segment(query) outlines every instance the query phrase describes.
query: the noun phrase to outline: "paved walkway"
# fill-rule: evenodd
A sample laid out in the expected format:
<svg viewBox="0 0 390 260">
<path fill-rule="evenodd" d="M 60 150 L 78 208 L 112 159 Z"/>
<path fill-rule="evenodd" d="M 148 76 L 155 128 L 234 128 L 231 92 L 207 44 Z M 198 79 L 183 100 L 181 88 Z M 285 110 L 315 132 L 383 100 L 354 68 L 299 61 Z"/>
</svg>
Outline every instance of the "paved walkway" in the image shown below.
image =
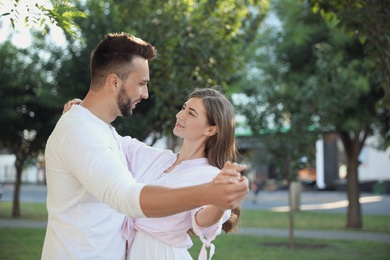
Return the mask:
<svg viewBox="0 0 390 260">
<path fill-rule="evenodd" d="M 45 221 L 24 220 L 22 220 L 24 219 L 0 219 L 0 227 L 7 227 L 14 228 L 18 227 L 27 228 L 46 228 L 47 222 Z"/>
<path fill-rule="evenodd" d="M 370 232 L 350 231 L 335 231 L 313 230 L 294 230 L 294 237 L 306 238 L 340 240 L 366 240 L 384 242 L 390 242 L 390 233 L 374 233 Z M 288 237 L 290 232 L 286 229 L 264 228 L 256 228 L 240 227 L 240 228 L 237 234 L 242 234 L 258 236 L 281 237 Z M 0 219 L 0 227 L 8 227 L 13 228 L 17 227 L 30 228 L 46 228 L 46 221 L 40 221 L 13 219 Z"/>
<path fill-rule="evenodd" d="M 345 192 L 323 191 L 304 191 L 301 197 L 301 210 L 308 210 L 322 212 L 346 213 L 347 204 Z M 298 230 L 294 229 L 294 237 L 322 239 L 355 240 L 365 240 L 390 242 L 390 233 L 378 233 L 355 231 L 348 231 L 302 230 Z M 287 191 L 262 191 L 256 198 L 255 204 L 250 196 L 242 203 L 242 209 L 284 211 L 288 210 L 288 196 Z M 362 214 L 367 215 L 372 214 L 389 216 L 390 222 L 390 195 L 384 195 L 380 196 L 372 194 L 361 194 L 360 200 L 362 208 Z M 238 234 L 244 234 L 260 236 L 281 237 L 289 237 L 288 229 L 260 228 L 254 228 L 240 227 Z M 21 194 L 21 201 L 45 202 L 46 198 L 46 186 L 23 186 Z M 38 221 L 14 219 L 0 219 L 0 227 L 17 227 L 40 228 L 46 228 L 46 221 Z M 5 191 L 1 200 L 4 201 L 11 201 L 13 187 L 5 186 Z"/>
<path fill-rule="evenodd" d="M 340 240 L 365 240 L 385 242 L 390 242 L 390 233 L 378 233 L 355 231 L 335 231 L 313 230 L 294 230 L 294 237 L 305 238 L 321 239 Z M 290 232 L 286 229 L 264 228 L 253 228 L 241 227 L 238 234 L 243 234 L 260 236 L 281 237 L 288 237 Z"/>
</svg>

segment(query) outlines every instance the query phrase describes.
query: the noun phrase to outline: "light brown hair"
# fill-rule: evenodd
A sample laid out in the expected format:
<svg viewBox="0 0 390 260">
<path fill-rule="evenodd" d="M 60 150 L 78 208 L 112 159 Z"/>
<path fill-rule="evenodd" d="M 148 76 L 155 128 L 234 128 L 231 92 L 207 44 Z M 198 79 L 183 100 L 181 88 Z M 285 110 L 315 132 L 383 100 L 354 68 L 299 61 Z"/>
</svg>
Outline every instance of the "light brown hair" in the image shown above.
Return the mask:
<svg viewBox="0 0 390 260">
<path fill-rule="evenodd" d="M 236 148 L 235 127 L 235 118 L 234 109 L 230 101 L 225 96 L 215 89 L 211 88 L 195 89 L 189 96 L 189 98 L 201 98 L 206 108 L 208 124 L 211 126 L 217 126 L 218 132 L 214 135 L 209 137 L 206 142 L 206 146 L 205 150 L 206 156 L 210 164 L 221 169 L 223 168 L 226 161 L 236 162 L 238 153 Z M 238 224 L 240 213 L 240 206 L 231 211 L 231 215 L 228 221 L 223 224 L 222 229 L 227 233 L 235 230 Z"/>
</svg>

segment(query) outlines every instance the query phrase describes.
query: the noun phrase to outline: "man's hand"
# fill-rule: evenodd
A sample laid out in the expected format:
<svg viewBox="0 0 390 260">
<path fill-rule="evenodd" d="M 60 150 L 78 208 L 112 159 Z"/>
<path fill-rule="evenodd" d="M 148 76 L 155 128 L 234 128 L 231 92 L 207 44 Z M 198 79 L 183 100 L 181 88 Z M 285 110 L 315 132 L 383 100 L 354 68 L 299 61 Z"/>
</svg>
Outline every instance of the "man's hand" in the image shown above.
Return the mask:
<svg viewBox="0 0 390 260">
<path fill-rule="evenodd" d="M 241 178 L 241 176 L 240 172 L 244 171 L 246 169 L 246 165 L 241 165 L 236 163 L 232 163 L 229 161 L 227 161 L 224 166 L 224 167 L 218 175 L 214 178 L 213 182 L 216 184 L 224 184 L 231 183 L 231 184 L 240 182 Z"/>
<path fill-rule="evenodd" d="M 142 211 L 146 217 L 162 217 L 189 210 L 211 204 L 222 210 L 237 208 L 248 192 L 249 182 L 246 177 L 240 177 L 240 172 L 246 169 L 246 165 L 241 165 L 234 163 L 227 162 L 219 175 L 214 180 L 207 183 L 191 186 L 179 188 L 171 188 L 153 185 L 147 185 L 142 188 L 140 195 L 140 203 Z"/>
<path fill-rule="evenodd" d="M 81 99 L 75 98 L 72 100 L 71 100 L 64 104 L 64 106 L 62 114 L 63 114 L 69 110 L 73 105 L 77 105 L 81 103 L 82 101 Z"/>
<path fill-rule="evenodd" d="M 219 174 L 214 179 L 210 184 L 210 195 L 213 201 L 214 202 L 209 203 L 221 208 L 222 209 L 232 209 L 238 206 L 248 193 L 249 189 L 249 180 L 245 177 L 241 176 L 240 172 L 246 169 L 246 166 L 235 163 L 226 162 L 224 167 Z"/>
</svg>

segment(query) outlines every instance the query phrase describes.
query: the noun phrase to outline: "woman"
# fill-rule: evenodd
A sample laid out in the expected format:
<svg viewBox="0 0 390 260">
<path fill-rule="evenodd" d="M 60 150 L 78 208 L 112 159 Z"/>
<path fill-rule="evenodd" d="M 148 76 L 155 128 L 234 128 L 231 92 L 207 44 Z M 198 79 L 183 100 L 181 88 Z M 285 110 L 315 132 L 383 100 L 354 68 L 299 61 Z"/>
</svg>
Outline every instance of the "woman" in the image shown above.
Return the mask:
<svg viewBox="0 0 390 260">
<path fill-rule="evenodd" d="M 226 97 L 216 90 L 208 88 L 209 89 L 198 89 L 191 93 L 188 100 L 176 115 L 177 121 L 173 133 L 184 141 L 178 155 L 169 150 L 164 150 L 151 147 L 135 139 L 128 137 L 123 137 L 122 144 L 129 168 L 137 182 L 172 187 L 182 187 L 209 182 L 216 176 L 227 161 L 236 161 L 237 152 L 236 148 L 234 111 L 233 107 Z M 206 205 L 202 207 L 163 218 L 140 218 L 134 219 L 126 218 L 122 231 L 128 242 L 127 259 L 181 259 L 192 259 L 188 251 L 192 244 L 191 236 L 186 232 L 191 229 L 201 240 L 203 245 L 198 259 L 207 259 L 206 247 L 210 247 L 210 259 L 214 253 L 214 247 L 211 243 L 222 229 L 226 232 L 233 231 L 238 222 L 240 211 L 239 207 L 231 211 L 218 208 L 212 205 Z"/>
<path fill-rule="evenodd" d="M 184 140 L 179 153 L 175 155 L 172 151 L 153 148 L 127 136 L 123 141 L 123 148 L 127 157 L 129 170 L 134 174 L 134 178 L 139 182 L 174 187 L 180 187 L 204 183 L 211 180 L 215 177 L 226 161 L 235 161 L 236 157 L 234 111 L 230 102 L 220 93 L 213 89 L 199 89 L 191 93 L 188 101 L 184 104 L 182 109 L 176 116 L 177 120 L 173 133 Z M 211 246 L 210 257 L 214 253 L 214 247 L 210 243 L 221 231 L 222 222 L 224 231 L 229 232 L 237 225 L 239 214 L 239 208 L 232 213 L 210 205 L 204 207 L 162 218 L 128 219 L 124 229 L 125 233 L 129 230 L 134 240 L 130 245 L 127 259 L 191 259 L 187 249 L 193 245 L 187 230 L 192 228 L 202 241 L 203 245 L 200 257 L 206 259 L 205 246 Z"/>
</svg>

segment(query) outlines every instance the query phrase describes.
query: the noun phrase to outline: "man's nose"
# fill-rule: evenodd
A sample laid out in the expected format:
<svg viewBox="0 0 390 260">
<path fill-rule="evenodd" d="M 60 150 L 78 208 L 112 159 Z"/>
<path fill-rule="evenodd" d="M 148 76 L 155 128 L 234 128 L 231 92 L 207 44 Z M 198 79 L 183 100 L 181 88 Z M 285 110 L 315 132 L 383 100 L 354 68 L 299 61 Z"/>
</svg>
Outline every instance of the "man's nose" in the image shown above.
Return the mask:
<svg viewBox="0 0 390 260">
<path fill-rule="evenodd" d="M 148 92 L 148 88 L 146 85 L 143 89 L 142 87 L 142 92 L 141 97 L 144 99 L 148 99 L 149 95 Z"/>
</svg>

